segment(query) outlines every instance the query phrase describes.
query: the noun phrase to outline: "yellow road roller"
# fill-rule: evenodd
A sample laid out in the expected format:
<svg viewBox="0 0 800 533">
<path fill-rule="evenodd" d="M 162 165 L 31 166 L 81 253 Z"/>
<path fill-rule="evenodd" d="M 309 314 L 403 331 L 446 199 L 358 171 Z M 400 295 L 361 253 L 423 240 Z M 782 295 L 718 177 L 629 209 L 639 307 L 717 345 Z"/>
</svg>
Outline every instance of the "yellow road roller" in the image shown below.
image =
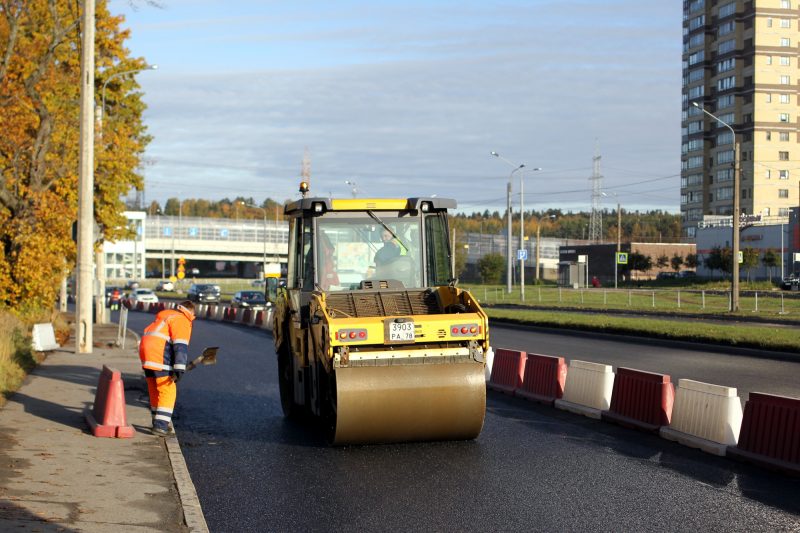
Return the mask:
<svg viewBox="0 0 800 533">
<path fill-rule="evenodd" d="M 331 445 L 412 441 L 474 439 L 480 434 L 484 420 L 486 399 L 484 369 L 490 351 L 487 316 L 469 292 L 458 288 L 453 273 L 447 211 L 456 207 L 456 201 L 442 198 L 372 199 L 335 199 L 310 197 L 305 184 L 300 185 L 303 198 L 284 207 L 289 221 L 288 273 L 285 285 L 274 292 L 273 334 L 278 359 L 280 399 L 286 417 L 313 415 L 320 421 Z"/>
</svg>

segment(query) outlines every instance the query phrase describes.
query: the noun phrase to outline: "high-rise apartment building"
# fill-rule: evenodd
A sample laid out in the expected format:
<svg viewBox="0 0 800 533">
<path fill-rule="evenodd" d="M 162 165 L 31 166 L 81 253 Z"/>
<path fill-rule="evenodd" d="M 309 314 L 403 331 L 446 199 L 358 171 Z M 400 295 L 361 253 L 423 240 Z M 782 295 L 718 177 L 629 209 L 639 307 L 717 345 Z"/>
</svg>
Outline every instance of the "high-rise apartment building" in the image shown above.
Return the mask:
<svg viewBox="0 0 800 533">
<path fill-rule="evenodd" d="M 800 83 L 800 0 L 683 0 L 682 166 L 681 187 L 682 236 L 685 241 L 694 241 L 696 225 L 706 215 L 731 215 L 733 208 L 735 143 L 740 143 L 740 177 L 740 213 L 765 216 L 788 216 L 789 208 L 798 205 L 800 176 L 800 123 L 800 105 L 798 101 Z M 732 127 L 735 133 L 706 114 L 692 103 L 696 103 Z"/>
</svg>

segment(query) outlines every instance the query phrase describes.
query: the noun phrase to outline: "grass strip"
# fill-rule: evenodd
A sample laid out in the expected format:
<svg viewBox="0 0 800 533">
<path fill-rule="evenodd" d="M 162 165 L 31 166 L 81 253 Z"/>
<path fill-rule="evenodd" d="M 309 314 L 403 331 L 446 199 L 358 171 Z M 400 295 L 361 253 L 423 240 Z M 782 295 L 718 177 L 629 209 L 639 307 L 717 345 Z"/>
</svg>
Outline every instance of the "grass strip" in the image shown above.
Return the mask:
<svg viewBox="0 0 800 533">
<path fill-rule="evenodd" d="M 547 311 L 501 309 L 489 308 L 485 310 L 491 319 L 499 319 L 517 324 L 527 324 L 546 327 L 587 330 L 615 334 L 640 336 L 770 350 L 796 352 L 800 351 L 800 339 L 795 328 L 754 325 L 732 324 L 722 324 L 694 321 L 667 320 L 654 318 L 609 316 L 600 314 L 567 313 Z"/>
</svg>

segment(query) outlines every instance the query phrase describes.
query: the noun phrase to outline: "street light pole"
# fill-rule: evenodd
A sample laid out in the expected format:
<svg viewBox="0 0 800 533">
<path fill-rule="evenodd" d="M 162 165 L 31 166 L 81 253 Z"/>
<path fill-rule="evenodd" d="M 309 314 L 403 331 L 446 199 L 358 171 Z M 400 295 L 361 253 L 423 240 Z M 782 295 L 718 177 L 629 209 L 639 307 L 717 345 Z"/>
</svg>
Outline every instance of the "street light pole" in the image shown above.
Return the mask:
<svg viewBox="0 0 800 533">
<path fill-rule="evenodd" d="M 524 239 L 524 171 L 520 173 L 520 237 L 519 250 L 525 250 Z M 525 261 L 523 252 L 520 252 L 520 285 L 521 291 L 520 298 L 524 303 L 525 297 L 525 276 L 524 267 Z M 538 167 L 531 169 L 533 171 L 538 171 L 542 169 Z M 524 164 L 519 167 L 522 168 Z"/>
<path fill-rule="evenodd" d="M 507 234 L 507 293 L 512 293 L 512 247 L 511 243 L 512 237 L 512 223 L 511 200 L 513 173 L 525 167 L 525 164 L 516 165 L 503 157 L 494 150 L 490 154 L 500 159 L 510 165 L 513 169 L 511 172 L 507 188 L 507 213 L 508 217 Z"/>
<path fill-rule="evenodd" d="M 739 189 L 740 177 L 740 145 L 737 139 L 736 134 L 732 126 L 708 111 L 696 102 L 692 102 L 693 105 L 718 122 L 730 130 L 733 138 L 734 148 L 733 197 L 732 220 L 732 266 L 731 299 L 730 311 L 736 313 L 739 309 L 739 245 L 740 193 Z"/>
<path fill-rule="evenodd" d="M 104 83 L 102 87 L 102 103 L 98 115 L 98 121 L 101 128 L 103 121 L 103 116 L 105 112 L 106 104 L 106 88 L 110 81 L 122 76 L 139 72 L 146 70 L 154 70 L 158 69 L 158 65 L 147 65 L 147 64 L 142 67 L 137 69 L 133 69 L 116 73 L 110 76 Z M 102 136 L 102 128 L 100 135 Z"/>
</svg>

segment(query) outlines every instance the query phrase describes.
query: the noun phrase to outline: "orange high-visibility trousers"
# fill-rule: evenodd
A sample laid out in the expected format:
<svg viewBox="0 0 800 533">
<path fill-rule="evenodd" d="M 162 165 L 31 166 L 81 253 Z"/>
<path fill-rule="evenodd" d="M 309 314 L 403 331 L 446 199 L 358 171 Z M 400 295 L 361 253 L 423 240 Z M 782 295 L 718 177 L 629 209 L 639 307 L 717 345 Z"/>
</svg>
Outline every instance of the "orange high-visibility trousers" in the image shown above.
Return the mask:
<svg viewBox="0 0 800 533">
<path fill-rule="evenodd" d="M 153 427 L 166 430 L 170 424 L 177 395 L 177 386 L 170 375 L 160 377 L 146 377 L 149 395 L 151 411 L 153 415 Z"/>
</svg>

